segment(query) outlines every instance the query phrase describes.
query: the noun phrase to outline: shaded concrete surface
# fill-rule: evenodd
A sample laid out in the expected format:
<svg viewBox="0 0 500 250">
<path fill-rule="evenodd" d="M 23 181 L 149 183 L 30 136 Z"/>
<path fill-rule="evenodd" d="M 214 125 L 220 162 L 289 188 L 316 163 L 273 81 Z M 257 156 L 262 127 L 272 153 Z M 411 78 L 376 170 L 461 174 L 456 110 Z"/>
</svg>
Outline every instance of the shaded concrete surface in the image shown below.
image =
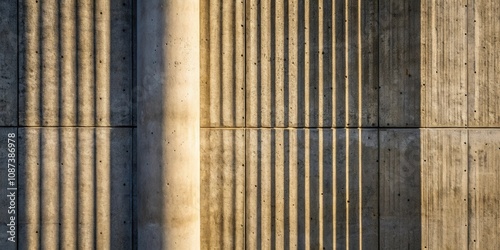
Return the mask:
<svg viewBox="0 0 500 250">
<path fill-rule="evenodd" d="M 18 92 L 17 85 L 18 51 L 17 46 L 18 40 L 17 31 L 18 33 L 17 22 L 18 18 L 17 5 L 16 1 L 1 0 L 0 3 L 0 71 L 0 126 L 17 126 L 17 108 Z"/>
<path fill-rule="evenodd" d="M 12 249 L 16 249 L 19 236 L 18 226 L 19 224 L 19 213 L 18 187 L 19 175 L 18 160 L 19 146 L 16 127 L 0 127 L 0 139 L 2 142 L 0 145 L 0 174 L 1 178 L 0 187 L 0 207 L 2 208 L 0 214 L 0 229 L 2 233 L 0 235 L 0 247 L 7 250 Z M 10 216 L 14 216 L 13 221 Z"/>
</svg>

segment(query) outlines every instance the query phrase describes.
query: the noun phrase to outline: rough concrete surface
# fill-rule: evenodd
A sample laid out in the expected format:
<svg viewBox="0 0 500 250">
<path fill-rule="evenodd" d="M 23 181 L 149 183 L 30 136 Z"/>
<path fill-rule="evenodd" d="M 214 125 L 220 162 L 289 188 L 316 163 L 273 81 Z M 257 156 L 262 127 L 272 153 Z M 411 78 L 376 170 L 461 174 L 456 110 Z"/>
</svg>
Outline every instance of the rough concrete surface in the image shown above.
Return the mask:
<svg viewBox="0 0 500 250">
<path fill-rule="evenodd" d="M 164 1 L 138 1 L 137 33 L 138 38 L 137 50 L 138 100 L 137 127 L 137 147 L 141 151 L 137 154 L 138 232 L 138 245 L 147 249 L 200 249 L 200 41 L 199 0 L 182 0 Z"/>
<path fill-rule="evenodd" d="M 94 1 L 58 1 L 23 1 L 19 3 L 20 28 L 19 39 L 20 58 L 19 71 L 19 117 L 21 126 L 132 126 L 132 120 L 132 43 L 132 1 Z"/>
<path fill-rule="evenodd" d="M 500 195 L 498 187 L 500 152 L 500 91 L 498 87 L 500 2 L 488 0 L 451 1 L 413 0 L 322 1 L 280 0 L 233 0 L 170 1 L 122 0 L 0 1 L 0 249 L 90 249 L 289 248 L 472 249 L 494 249 L 499 245 Z M 8 141 L 4 140 L 10 132 L 18 132 L 18 242 L 14 245 L 6 241 L 7 206 Z"/>
<path fill-rule="evenodd" d="M 91 248 L 106 249 L 132 249 L 132 153 L 132 130 L 128 128 L 21 128 L 19 132 L 19 228 L 19 249 Z"/>
<path fill-rule="evenodd" d="M 201 162 L 203 163 L 201 169 L 201 229 L 202 227 L 201 236 L 201 249 L 213 249 L 217 248 L 228 249 L 245 249 L 245 201 L 245 130 L 241 129 L 201 129 Z"/>
<path fill-rule="evenodd" d="M 17 5 L 17 1 L 10 1 L 4 0 L 0 2 L 0 73 L 0 126 L 17 126 L 17 109 L 18 91 L 17 84 L 18 52 L 17 45 L 18 41 L 17 32 L 17 19 L 18 21 Z"/>
</svg>

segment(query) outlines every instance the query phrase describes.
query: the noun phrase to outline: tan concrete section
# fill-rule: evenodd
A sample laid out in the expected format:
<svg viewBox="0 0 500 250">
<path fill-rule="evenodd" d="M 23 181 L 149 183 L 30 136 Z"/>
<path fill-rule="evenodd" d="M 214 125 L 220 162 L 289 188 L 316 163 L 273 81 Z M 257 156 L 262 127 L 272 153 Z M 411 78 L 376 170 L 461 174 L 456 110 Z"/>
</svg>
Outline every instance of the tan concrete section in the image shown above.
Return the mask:
<svg viewBox="0 0 500 250">
<path fill-rule="evenodd" d="M 58 139 L 58 130 L 54 129 L 48 129 L 38 134 L 41 141 L 40 154 L 40 184 L 39 188 L 40 202 L 40 221 L 41 225 L 40 232 L 40 245 L 42 249 L 55 249 L 59 248 L 59 224 L 60 220 L 59 215 L 60 214 L 59 209 L 60 193 L 59 182 L 60 170 L 63 167 L 58 159 L 59 157 L 58 153 L 61 151 Z M 25 205 L 29 206 L 32 204 L 27 204 Z"/>
<path fill-rule="evenodd" d="M 95 72 L 95 80 L 96 84 L 95 89 L 95 99 L 96 105 L 95 114 L 95 123 L 101 125 L 103 120 L 107 121 L 109 127 L 110 107 L 110 101 L 114 98 L 110 98 L 111 91 L 110 88 L 110 77 L 111 73 L 110 69 L 111 55 L 111 46 L 116 45 L 111 43 L 111 1 L 95 1 L 95 7 L 96 13 L 94 13 L 95 23 L 95 65 L 96 63 Z M 112 93 L 121 93 L 115 89 Z M 115 57 L 114 60 L 120 59 Z"/>
<path fill-rule="evenodd" d="M 246 8 L 247 18 L 247 66 L 246 71 L 247 93 L 246 103 L 247 113 L 247 126 L 254 127 L 321 127 L 344 126 L 377 126 L 378 76 L 371 74 L 377 71 L 378 66 L 372 62 L 377 60 L 377 30 L 374 24 L 377 7 L 374 1 L 364 1 L 359 7 L 357 1 L 339 2 L 334 4 L 327 2 L 277 1 L 249 1 Z M 332 13 L 337 18 L 333 21 Z M 340 21 L 341 16 L 346 18 Z"/>
<path fill-rule="evenodd" d="M 2 17 L 0 20 L 0 49 L 0 77 L 0 126 L 13 126 L 17 125 L 17 102 L 18 96 L 17 87 L 18 77 L 17 73 L 18 63 L 18 48 L 17 44 L 18 40 L 17 33 L 18 32 L 17 21 L 18 17 L 17 2 L 13 1 L 0 1 L 0 16 Z"/>
<path fill-rule="evenodd" d="M 450 1 L 441 1 L 421 0 L 421 22 L 420 26 L 421 46 L 421 60 L 420 64 L 421 70 L 421 125 L 428 127 L 462 127 L 467 126 L 467 15 L 467 3 L 461 0 L 461 3 Z"/>
<path fill-rule="evenodd" d="M 77 17 L 76 27 L 77 37 L 77 42 L 76 46 L 77 50 L 77 101 L 78 108 L 76 111 L 76 121 L 78 125 L 91 126 L 95 123 L 96 108 L 95 106 L 96 102 L 95 98 L 96 88 L 95 80 L 96 74 L 96 68 L 93 66 L 96 59 L 94 42 L 95 38 L 94 28 L 96 24 L 94 19 L 94 15 L 93 11 L 95 3 L 94 1 L 77 1 L 76 5 Z"/>
<path fill-rule="evenodd" d="M 183 0 L 165 1 L 138 1 L 137 37 L 138 41 L 137 50 L 138 60 L 137 64 L 138 88 L 138 124 L 137 128 L 138 162 L 137 184 L 138 188 L 138 245 L 148 249 L 200 249 L 200 84 L 200 38 L 199 1 L 193 0 L 187 1 Z"/>
<path fill-rule="evenodd" d="M 23 21 L 20 26 L 20 102 L 20 124 L 28 126 L 74 126 L 78 125 L 87 126 L 100 125 L 105 126 L 132 125 L 132 64 L 131 5 L 129 0 L 122 2 L 105 3 L 105 1 L 65 1 L 60 3 L 56 1 L 22 1 L 20 15 Z"/>
<path fill-rule="evenodd" d="M 38 133 L 39 129 L 20 129 L 18 132 L 18 143 L 19 152 L 25 152 L 18 159 L 20 168 L 19 169 L 19 181 L 18 185 L 23 188 L 19 190 L 19 216 L 18 220 L 19 224 L 19 242 L 18 247 L 21 249 L 40 249 L 40 241 L 41 227 L 40 223 L 41 217 L 40 215 L 41 209 L 40 186 L 41 182 L 40 178 L 41 142 L 40 133 Z M 71 204 L 75 206 L 76 204 Z"/>
<path fill-rule="evenodd" d="M 10 230 L 12 223 L 10 219 L 11 216 L 15 216 L 19 218 L 19 197 L 18 193 L 15 189 L 9 190 L 12 188 L 16 188 L 18 183 L 13 181 L 11 185 L 10 181 L 14 174 L 18 182 L 19 180 L 19 166 L 17 162 L 18 147 L 17 128 L 0 128 L 0 140 L 4 141 L 0 145 L 0 162 L 3 162 L 0 166 L 0 174 L 3 180 L 0 184 L 0 195 L 3 199 L 0 199 L 0 207 L 3 207 L 4 212 L 0 214 L 0 230 L 5 233 L 0 234 L 0 248 L 8 250 L 12 249 L 16 249 L 17 243 L 19 239 L 19 220 L 15 221 L 17 228 L 13 233 L 15 233 L 15 242 L 8 241 L 8 237 L 12 237 Z M 15 206 L 11 206 L 11 200 L 12 192 L 14 192 L 14 197 L 17 196 L 15 200 Z"/>
<path fill-rule="evenodd" d="M 420 87 L 421 78 L 420 61 L 421 57 L 420 52 L 420 1 L 383 0 L 379 2 L 380 6 L 380 11 L 379 15 L 380 19 L 380 61 L 380 102 L 379 106 L 380 126 L 387 127 L 419 127 L 421 123 L 420 114 L 420 105 L 421 101 L 420 94 L 421 85 Z"/>
<path fill-rule="evenodd" d="M 350 247 L 354 248 L 374 246 L 378 238 L 378 225 L 377 216 L 378 212 L 377 175 L 377 130 L 346 130 L 323 130 L 251 129 L 247 133 L 246 225 L 246 247 L 251 248 L 300 248 L 325 249 Z"/>
<path fill-rule="evenodd" d="M 244 249 L 245 247 L 245 177 L 245 130 L 226 129 L 201 129 L 201 136 L 201 234 L 201 249 Z"/>
<path fill-rule="evenodd" d="M 220 0 L 216 1 L 200 0 L 201 10 L 201 73 L 201 127 L 244 127 L 245 123 L 245 30 L 244 1 Z"/>
<path fill-rule="evenodd" d="M 78 182 L 77 186 L 79 191 L 77 197 L 78 201 L 77 220 L 78 224 L 77 233 L 78 237 L 77 242 L 78 249 L 86 249 L 94 247 L 96 243 L 96 226 L 95 222 L 96 214 L 94 207 L 96 204 L 96 170 L 95 166 L 96 160 L 96 156 L 93 149 L 96 147 L 95 135 L 95 131 L 91 130 L 84 131 L 80 129 L 77 133 L 77 170 Z"/>
<path fill-rule="evenodd" d="M 39 112 L 40 108 L 40 83 L 41 79 L 40 73 L 41 63 L 39 43 L 41 34 L 38 23 L 41 15 L 38 5 L 33 2 L 26 3 L 19 3 L 20 11 L 20 16 L 24 21 L 24 23 L 19 24 L 19 51 L 20 57 L 19 68 L 20 66 L 19 75 L 19 119 L 20 125 L 31 124 L 41 124 L 40 116 Z M 33 89 L 33 91 L 26 91 L 29 89 Z"/>
<path fill-rule="evenodd" d="M 467 179 L 468 175 L 467 164 L 467 131 L 462 129 L 426 129 L 421 131 L 421 185 L 422 195 L 421 202 L 422 238 L 421 249 L 467 249 L 468 219 L 468 202 Z M 418 150 L 417 147 L 412 150 Z"/>
<path fill-rule="evenodd" d="M 77 58 L 78 52 L 75 48 L 77 47 L 77 37 L 79 34 L 75 27 L 76 27 L 78 14 L 75 10 L 76 0 L 60 1 L 59 8 L 60 24 L 59 29 L 60 39 L 59 37 L 60 59 L 60 80 L 61 84 L 58 88 L 60 101 L 59 107 L 59 125 L 68 126 L 77 125 L 77 118 L 76 114 L 78 109 L 77 74 L 78 70 L 77 63 Z M 28 105 L 24 108 L 33 109 L 37 108 L 30 105 Z M 29 119 L 23 121 L 27 124 L 31 124 Z M 27 98 L 26 102 L 30 100 Z"/>
<path fill-rule="evenodd" d="M 127 128 L 120 129 L 98 128 L 28 128 L 20 130 L 20 167 L 20 185 L 26 188 L 20 189 L 19 246 L 24 249 L 41 248 L 53 249 L 58 247 L 72 249 L 77 248 L 84 249 L 96 247 L 102 249 L 131 249 L 132 239 L 131 221 L 132 213 L 132 199 L 130 195 L 132 186 L 131 160 L 132 142 L 132 130 Z"/>
<path fill-rule="evenodd" d="M 60 139 L 52 138 L 51 139 L 60 143 L 59 147 L 60 149 L 59 156 L 60 160 L 52 159 L 56 162 L 60 161 L 59 180 L 58 188 L 60 189 L 59 194 L 64 198 L 60 200 L 60 216 L 59 221 L 60 225 L 59 244 L 61 248 L 70 249 L 76 249 L 78 245 L 78 207 L 79 201 L 78 197 L 79 193 L 78 186 L 79 182 L 78 178 L 79 160 L 79 154 L 75 153 L 79 144 L 77 137 L 78 129 L 72 128 L 66 128 L 61 130 L 60 131 Z M 31 143 L 32 138 L 36 138 L 34 134 L 29 137 L 25 141 Z M 26 130 L 28 135 L 34 133 L 35 130 Z"/>
<path fill-rule="evenodd" d="M 419 249 L 421 246 L 421 210 L 420 206 L 421 200 L 420 159 L 421 157 L 420 146 L 421 137 L 418 129 L 385 129 L 380 131 L 380 146 L 379 150 L 380 158 L 379 190 L 380 226 L 380 249 Z"/>
<path fill-rule="evenodd" d="M 475 0 L 477 1 L 469 1 L 469 32 L 468 40 L 469 42 L 469 56 L 468 60 L 470 63 L 468 70 L 469 79 L 468 86 L 468 103 L 469 107 L 468 112 L 469 126 L 478 127 L 500 127 L 500 90 L 498 87 L 498 82 L 500 75 L 497 70 L 498 69 L 500 53 L 498 49 L 500 45 L 496 34 L 500 31 L 499 20 L 500 3 L 493 1 Z"/>
<path fill-rule="evenodd" d="M 500 130 L 471 130 L 469 133 L 469 193 L 470 200 L 469 213 L 469 249 L 490 249 L 494 248 L 500 244 L 500 240 L 497 236 L 500 229 L 500 211 L 499 207 L 500 187 L 499 181 L 500 175 L 499 165 L 500 159 Z"/>
</svg>

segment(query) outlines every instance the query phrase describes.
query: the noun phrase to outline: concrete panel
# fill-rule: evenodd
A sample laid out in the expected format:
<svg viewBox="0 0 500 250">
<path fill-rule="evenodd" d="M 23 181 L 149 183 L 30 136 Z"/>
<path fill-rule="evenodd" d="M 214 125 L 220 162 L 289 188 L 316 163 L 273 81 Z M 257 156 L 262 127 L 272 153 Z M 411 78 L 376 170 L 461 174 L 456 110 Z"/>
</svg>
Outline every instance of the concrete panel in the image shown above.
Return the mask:
<svg viewBox="0 0 500 250">
<path fill-rule="evenodd" d="M 137 200 L 137 189 L 138 191 L 137 184 L 137 151 L 138 153 L 137 144 L 137 128 L 133 128 L 133 134 L 132 141 L 133 139 L 132 158 L 132 205 L 133 203 L 132 210 L 132 249 L 138 249 L 138 213 L 137 209 L 138 205 Z"/>
<path fill-rule="evenodd" d="M 468 173 L 467 166 L 468 162 L 467 151 L 467 131 L 463 129 L 426 129 L 421 131 L 421 180 L 422 200 L 421 204 L 422 216 L 422 249 L 467 249 L 468 219 L 468 185 L 467 181 Z M 413 148 L 412 150 L 418 150 L 418 148 Z"/>
<path fill-rule="evenodd" d="M 418 129 L 384 129 L 380 131 L 380 146 L 379 150 L 380 158 L 379 192 L 380 224 L 380 249 L 420 249 L 421 245 L 421 210 L 420 206 L 421 198 L 420 159 L 421 154 L 420 149 L 420 134 Z"/>
<path fill-rule="evenodd" d="M 377 188 L 378 184 L 377 151 L 377 130 L 334 130 L 326 129 L 314 130 L 252 129 L 247 131 L 246 208 L 246 247 L 251 248 L 274 248 L 279 249 L 300 248 L 325 249 L 340 248 L 357 248 L 373 246 L 378 243 L 378 201 Z"/>
<path fill-rule="evenodd" d="M 17 85 L 18 79 L 18 63 L 17 34 L 18 30 L 17 21 L 18 16 L 17 5 L 17 1 L 2 0 L 0 3 L 0 56 L 0 126 L 17 126 L 17 111 L 18 89 Z"/>
<path fill-rule="evenodd" d="M 376 1 L 364 1 L 358 7 L 358 1 L 338 2 L 333 3 L 326 1 L 262 1 L 252 0 L 247 2 L 246 12 L 247 18 L 246 32 L 247 36 L 246 47 L 247 62 L 246 73 L 246 110 L 248 127 L 289 127 L 376 126 L 378 122 L 378 63 L 378 43 L 376 19 L 377 8 Z"/>
<path fill-rule="evenodd" d="M 245 203 L 245 131 L 232 129 L 201 129 L 201 175 L 201 243 L 202 249 L 245 249 Z"/>
<path fill-rule="evenodd" d="M 103 8 L 103 19 L 101 24 L 102 30 L 98 31 L 103 35 L 103 42 L 109 39 L 110 43 L 109 51 L 104 51 L 105 46 L 96 45 L 97 51 L 102 51 L 103 60 L 108 58 L 111 60 L 104 65 L 110 71 L 108 76 L 101 81 L 96 78 L 97 90 L 97 95 L 101 95 L 101 89 L 109 88 L 110 94 L 96 97 L 98 118 L 96 122 L 97 126 L 129 126 L 133 125 L 134 94 L 133 89 L 134 85 L 133 76 L 133 63 L 134 59 L 133 46 L 135 42 L 132 31 L 134 24 L 133 7 L 134 0 L 99 0 L 97 7 L 108 5 L 109 5 L 109 14 L 106 15 Z M 99 68 L 103 63 L 97 64 L 97 58 L 95 68 Z M 95 17 L 98 11 L 100 16 L 100 9 L 96 8 Z M 109 32 L 107 29 L 108 25 L 110 28 Z"/>
<path fill-rule="evenodd" d="M 380 79 L 380 91 L 379 89 L 380 101 L 379 106 L 380 126 L 387 127 L 419 127 L 420 123 L 420 83 L 421 79 L 420 64 L 420 1 L 381 0 L 379 17 L 380 25 Z"/>
<path fill-rule="evenodd" d="M 21 1 L 20 16 L 23 21 L 20 26 L 20 76 L 19 115 L 21 125 L 30 126 L 77 126 L 90 126 L 94 125 L 107 126 L 132 125 L 132 12 L 131 0 L 106 2 L 102 1 L 90 2 L 60 1 Z"/>
<path fill-rule="evenodd" d="M 86 248 L 117 249 L 132 249 L 132 199 L 131 195 L 132 183 L 132 129 L 86 128 L 26 128 L 19 131 L 20 171 L 19 185 L 23 187 L 20 191 L 19 231 L 20 237 L 19 248 L 24 249 L 34 249 L 41 248 L 52 249 L 63 248 L 72 249 L 77 247 Z"/>
<path fill-rule="evenodd" d="M 462 127 L 467 126 L 467 31 L 467 1 L 441 1 L 421 0 L 421 60 L 421 125 L 427 127 Z"/>
<path fill-rule="evenodd" d="M 500 25 L 499 27 L 500 17 L 498 14 L 500 11 L 500 4 L 495 1 L 476 0 L 474 1 L 469 1 L 469 10 L 468 14 L 469 18 L 469 34 L 468 38 L 469 44 L 469 56 L 468 60 L 470 63 L 468 69 L 469 80 L 468 83 L 468 110 L 469 126 L 478 127 L 500 127 L 500 88 L 498 88 L 498 82 L 500 78 L 500 73 L 498 72 L 500 51 L 499 48 L 500 44 L 497 35 L 500 31 Z"/>
<path fill-rule="evenodd" d="M 220 0 L 215 1 L 204 0 L 200 1 L 200 17 L 202 21 L 200 29 L 201 45 L 201 125 L 203 127 L 244 127 L 245 122 L 245 22 L 244 1 Z"/>
<path fill-rule="evenodd" d="M 500 206 L 499 202 L 500 198 L 500 171 L 499 167 L 500 157 L 500 130 L 471 130 L 469 133 L 469 190 L 470 205 L 469 210 L 469 249 L 492 249 L 500 245 L 500 240 L 497 233 L 500 232 Z"/>
<path fill-rule="evenodd" d="M 19 240 L 18 211 L 19 213 L 18 184 L 18 154 L 18 147 L 17 128 L 0 128 L 0 181 L 0 229 L 2 233 L 0 233 L 0 248 L 8 250 L 11 249 L 16 249 L 17 243 Z M 12 215 L 14 218 L 13 222 L 10 220 Z M 12 226 L 14 230 L 10 230 Z"/>
</svg>

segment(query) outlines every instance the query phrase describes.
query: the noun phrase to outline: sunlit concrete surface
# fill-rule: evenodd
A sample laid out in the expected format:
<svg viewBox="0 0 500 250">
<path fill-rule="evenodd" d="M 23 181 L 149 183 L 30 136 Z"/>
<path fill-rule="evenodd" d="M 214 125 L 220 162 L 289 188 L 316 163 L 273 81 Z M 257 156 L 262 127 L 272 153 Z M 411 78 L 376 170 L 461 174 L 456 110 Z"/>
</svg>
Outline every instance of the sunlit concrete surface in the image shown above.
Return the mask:
<svg viewBox="0 0 500 250">
<path fill-rule="evenodd" d="M 199 0 L 174 0 L 172 1 L 138 1 L 137 35 L 138 39 L 137 50 L 138 84 L 137 149 L 138 235 L 138 245 L 145 249 L 200 249 L 200 243 L 200 65 Z"/>
</svg>

